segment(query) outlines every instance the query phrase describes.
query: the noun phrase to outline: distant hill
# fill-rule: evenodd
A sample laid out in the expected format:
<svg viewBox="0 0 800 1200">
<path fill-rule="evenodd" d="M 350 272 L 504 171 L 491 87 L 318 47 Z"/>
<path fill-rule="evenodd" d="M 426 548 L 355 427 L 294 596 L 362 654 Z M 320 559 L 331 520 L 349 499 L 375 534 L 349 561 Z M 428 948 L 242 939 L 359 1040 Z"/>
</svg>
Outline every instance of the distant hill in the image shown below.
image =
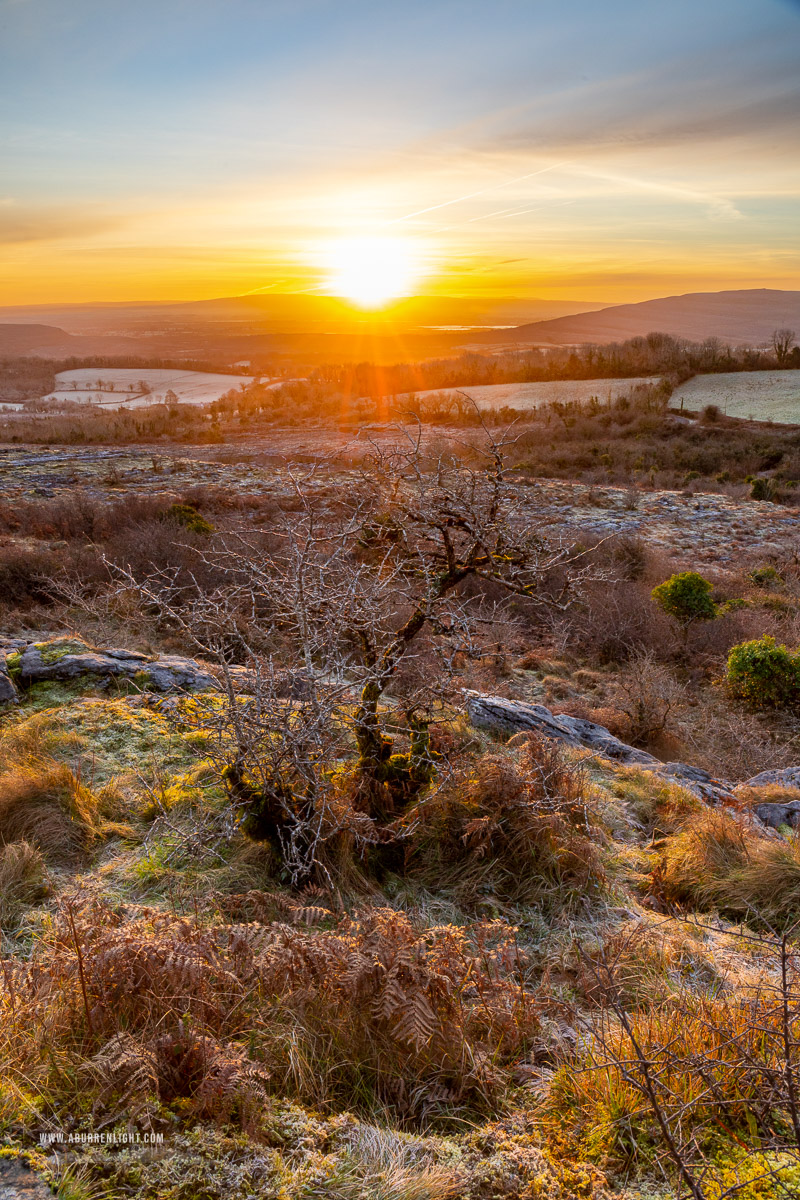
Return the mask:
<svg viewBox="0 0 800 1200">
<path fill-rule="evenodd" d="M 71 353 L 70 347 L 73 341 L 72 336 L 60 328 L 43 324 L 0 324 L 0 356 L 14 356 L 39 353 L 43 350 L 62 350 L 65 355 Z"/>
<path fill-rule="evenodd" d="M 366 313 L 336 297 L 265 294 L 177 304 L 106 304 L 0 308 L 0 356 L 26 355 L 55 359 L 96 356 L 122 356 L 146 359 L 201 359 L 224 365 L 251 360 L 260 369 L 270 369 L 275 356 L 303 362 L 366 361 L 388 363 L 453 355 L 467 348 L 490 352 L 527 345 L 603 344 L 657 331 L 699 342 L 710 336 L 735 344 L 764 345 L 774 329 L 787 326 L 800 332 L 800 292 L 760 289 L 689 294 L 603 308 L 587 303 L 579 310 L 578 303 L 516 298 L 408 297 L 384 312 Z"/>
<path fill-rule="evenodd" d="M 511 325 L 592 311 L 603 306 L 601 302 L 548 300 L 533 298 L 495 297 L 483 298 L 412 296 L 393 303 L 386 314 L 366 312 L 338 297 L 267 292 L 256 294 L 178 303 L 99 303 L 0 307 L 0 322 L 49 322 L 72 334 L 134 336 L 183 332 L 210 324 L 237 331 L 264 334 L 315 329 L 330 333 L 347 333 L 363 325 L 413 328 Z"/>
<path fill-rule="evenodd" d="M 657 331 L 696 341 L 716 337 L 728 343 L 758 345 L 767 343 L 774 328 L 787 327 L 800 331 L 800 292 L 765 289 L 750 289 L 688 294 L 608 307 L 596 311 L 525 324 L 513 330 L 487 332 L 473 339 L 475 343 L 494 345 L 518 344 L 565 345 L 590 342 L 600 344 L 619 341 Z"/>
<path fill-rule="evenodd" d="M 65 359 L 71 357 L 114 356 L 138 356 L 144 359 L 154 356 L 152 344 L 132 337 L 116 336 L 75 336 L 59 327 L 45 324 L 4 322 L 0 311 L 0 358 L 21 356 L 51 359 Z"/>
<path fill-rule="evenodd" d="M 0 307 L 0 355 L 21 354 L 55 359 L 93 356 L 172 360 L 197 359 L 211 361 L 222 369 L 235 362 L 251 361 L 260 369 L 271 369 L 275 356 L 303 362 L 370 361 L 388 363 L 458 354 L 465 339 L 496 326 L 515 328 L 521 322 L 561 316 L 600 307 L 590 303 L 511 298 L 409 297 L 392 304 L 386 311 L 366 312 L 337 297 L 271 293 L 174 304 L 126 303 Z M 44 331 L 25 339 L 12 332 L 26 327 Z"/>
</svg>

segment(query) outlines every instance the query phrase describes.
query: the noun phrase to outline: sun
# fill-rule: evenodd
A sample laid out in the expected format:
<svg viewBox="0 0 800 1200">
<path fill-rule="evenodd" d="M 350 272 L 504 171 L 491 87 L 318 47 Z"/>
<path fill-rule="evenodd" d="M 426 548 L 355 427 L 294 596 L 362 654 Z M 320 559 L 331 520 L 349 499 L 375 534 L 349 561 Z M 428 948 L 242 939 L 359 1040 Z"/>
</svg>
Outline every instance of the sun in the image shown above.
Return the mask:
<svg viewBox="0 0 800 1200">
<path fill-rule="evenodd" d="M 364 308 L 377 308 L 392 300 L 409 294 L 422 274 L 422 269 L 418 254 L 412 242 L 398 237 L 382 236 L 363 236 L 340 239 L 331 245 L 327 256 L 329 272 L 328 285 L 333 293 L 346 298 Z"/>
</svg>

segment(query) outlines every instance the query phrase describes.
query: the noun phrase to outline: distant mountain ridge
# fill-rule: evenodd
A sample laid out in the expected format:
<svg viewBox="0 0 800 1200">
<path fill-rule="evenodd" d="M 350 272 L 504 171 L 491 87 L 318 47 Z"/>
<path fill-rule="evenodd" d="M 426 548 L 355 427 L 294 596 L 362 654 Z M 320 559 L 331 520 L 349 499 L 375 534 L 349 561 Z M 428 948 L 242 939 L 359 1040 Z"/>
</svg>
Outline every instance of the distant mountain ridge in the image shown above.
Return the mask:
<svg viewBox="0 0 800 1200">
<path fill-rule="evenodd" d="M 408 297 L 385 313 L 361 314 L 339 298 L 301 295 L 243 297 L 166 305 L 87 305 L 0 309 L 0 356 L 38 356 L 52 359 L 124 356 L 145 359 L 212 359 L 223 364 L 245 360 L 270 365 L 275 355 L 294 356 L 304 362 L 369 361 L 388 363 L 456 355 L 468 349 L 490 353 L 519 347 L 618 342 L 657 331 L 698 342 L 712 336 L 730 344 L 766 345 L 775 329 L 787 327 L 800 332 L 800 291 L 751 289 L 688 294 L 599 308 L 587 304 L 583 311 L 564 314 L 564 302 L 504 300 L 489 301 L 442 297 Z M 554 313 L 559 315 L 518 325 L 520 317 L 536 311 Z"/>
<path fill-rule="evenodd" d="M 341 298 L 321 295 L 265 292 L 197 301 L 177 302 L 93 303 L 22 306 L 0 306 L 0 327 L 6 323 L 46 322 L 72 334 L 105 335 L 131 335 L 211 324 L 251 328 L 253 332 L 272 333 L 284 330 L 315 328 L 325 332 L 344 332 L 356 325 L 385 323 L 410 328 L 510 325 L 585 313 L 605 306 L 604 302 L 482 297 L 410 296 L 392 303 L 387 312 L 364 310 Z"/>
<path fill-rule="evenodd" d="M 692 293 L 609 307 L 586 313 L 524 324 L 512 330 L 488 332 L 474 339 L 476 343 L 497 346 L 511 344 L 566 345 L 590 342 L 600 344 L 619 341 L 656 331 L 695 341 L 716 337 L 728 343 L 758 345 L 768 343 L 774 329 L 784 327 L 795 329 L 800 335 L 800 292 L 769 289 L 744 289 L 715 292 Z"/>
</svg>

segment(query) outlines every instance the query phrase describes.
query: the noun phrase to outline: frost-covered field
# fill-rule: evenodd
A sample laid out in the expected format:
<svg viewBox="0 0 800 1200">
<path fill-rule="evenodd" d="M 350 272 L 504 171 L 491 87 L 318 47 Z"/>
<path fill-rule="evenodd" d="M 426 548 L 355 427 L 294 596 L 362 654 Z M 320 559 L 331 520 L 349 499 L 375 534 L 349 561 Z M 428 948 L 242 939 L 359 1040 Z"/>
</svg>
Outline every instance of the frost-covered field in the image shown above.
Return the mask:
<svg viewBox="0 0 800 1200">
<path fill-rule="evenodd" d="M 585 403 L 595 396 L 601 404 L 626 393 L 637 384 L 650 384 L 658 382 L 658 377 L 635 377 L 637 378 L 554 381 L 475 386 L 464 387 L 459 393 L 471 396 L 481 407 L 498 408 L 505 406 L 522 409 L 534 409 L 554 402 L 567 403 Z M 438 389 L 413 393 L 420 398 L 438 395 L 459 395 L 455 389 Z"/>
<path fill-rule="evenodd" d="M 55 403 L 63 402 L 93 404 L 112 409 L 141 407 L 165 401 L 168 391 L 172 391 L 180 402 L 195 405 L 203 405 L 211 403 L 230 390 L 251 382 L 252 376 L 166 369 L 134 368 L 99 368 L 95 367 L 64 371 L 56 375 L 57 387 L 43 399 Z"/>
<path fill-rule="evenodd" d="M 682 404 L 689 410 L 702 410 L 706 405 L 715 404 L 728 416 L 756 420 L 772 420 L 784 423 L 800 423 L 800 370 L 776 370 L 759 372 L 744 372 L 698 375 L 676 389 L 670 402 L 673 406 Z"/>
</svg>

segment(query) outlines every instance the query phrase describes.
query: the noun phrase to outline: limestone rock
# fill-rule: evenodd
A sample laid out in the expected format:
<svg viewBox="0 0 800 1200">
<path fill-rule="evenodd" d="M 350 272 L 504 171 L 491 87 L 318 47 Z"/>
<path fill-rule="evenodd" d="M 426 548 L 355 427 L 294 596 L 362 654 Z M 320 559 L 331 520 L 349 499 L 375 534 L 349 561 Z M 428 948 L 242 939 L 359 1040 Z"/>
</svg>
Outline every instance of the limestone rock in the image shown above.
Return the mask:
<svg viewBox="0 0 800 1200">
<path fill-rule="evenodd" d="M 557 715 L 543 705 L 525 703 L 471 692 L 467 694 L 467 710 L 470 720 L 475 727 L 501 734 L 532 732 L 561 741 L 573 746 L 589 748 L 615 761 L 627 764 L 656 764 L 658 760 L 643 751 L 627 745 L 612 735 L 606 728 L 588 720 L 564 715 Z"/>
<path fill-rule="evenodd" d="M 800 788 L 800 766 L 792 766 L 786 768 L 763 771 L 747 781 L 745 786 L 755 788 L 773 785 L 790 788 Z"/>
<path fill-rule="evenodd" d="M 202 668 L 195 660 L 176 656 L 164 656 L 156 660 L 145 663 L 140 669 L 149 678 L 150 686 L 156 690 L 165 692 L 170 690 L 197 691 L 218 690 L 218 683 L 210 673 Z"/>
<path fill-rule="evenodd" d="M 724 780 L 717 779 L 704 769 L 680 762 L 660 763 L 652 768 L 653 772 L 673 780 L 680 785 L 708 803 L 717 804 L 725 801 L 730 802 L 735 800 L 734 785 Z"/>
<path fill-rule="evenodd" d="M 143 686 L 164 692 L 174 690 L 193 691 L 218 689 L 218 684 L 211 674 L 193 659 L 176 656 L 155 657 L 119 648 L 95 649 L 73 639 L 65 639 L 27 645 L 21 654 L 20 667 L 22 683 L 30 683 L 49 680 L 68 681 L 87 675 L 103 678 L 137 678 Z"/>
<path fill-rule="evenodd" d="M 785 803 L 778 803 L 766 802 L 754 805 L 752 810 L 764 824 L 771 828 L 777 829 L 784 825 L 796 828 L 800 822 L 800 801 Z"/>
<path fill-rule="evenodd" d="M 93 649 L 73 639 L 58 639 L 54 641 L 30 644 L 21 652 L 20 669 L 22 682 L 27 683 L 51 680 L 68 681 L 86 674 L 102 676 L 114 676 L 129 677 L 136 673 L 147 660 L 145 655 L 133 655 L 129 652 L 101 651 Z"/>
<path fill-rule="evenodd" d="M 706 802 L 715 803 L 734 800 L 733 784 L 717 779 L 701 768 L 678 762 L 664 763 L 645 751 L 624 743 L 603 726 L 587 720 L 562 714 L 554 714 L 544 705 L 532 704 L 469 692 L 467 696 L 467 710 L 470 720 L 475 727 L 501 734 L 535 733 L 561 741 L 570 746 L 586 748 L 614 762 L 624 765 L 635 765 L 674 781 Z"/>
<path fill-rule="evenodd" d="M 0 659 L 0 705 L 16 702 L 18 697 L 14 683 L 8 671 L 4 660 Z"/>
<path fill-rule="evenodd" d="M 42 1177 L 35 1172 L 25 1163 L 18 1158 L 0 1159 L 0 1199 L 5 1200 L 53 1200 L 53 1193 Z"/>
</svg>

